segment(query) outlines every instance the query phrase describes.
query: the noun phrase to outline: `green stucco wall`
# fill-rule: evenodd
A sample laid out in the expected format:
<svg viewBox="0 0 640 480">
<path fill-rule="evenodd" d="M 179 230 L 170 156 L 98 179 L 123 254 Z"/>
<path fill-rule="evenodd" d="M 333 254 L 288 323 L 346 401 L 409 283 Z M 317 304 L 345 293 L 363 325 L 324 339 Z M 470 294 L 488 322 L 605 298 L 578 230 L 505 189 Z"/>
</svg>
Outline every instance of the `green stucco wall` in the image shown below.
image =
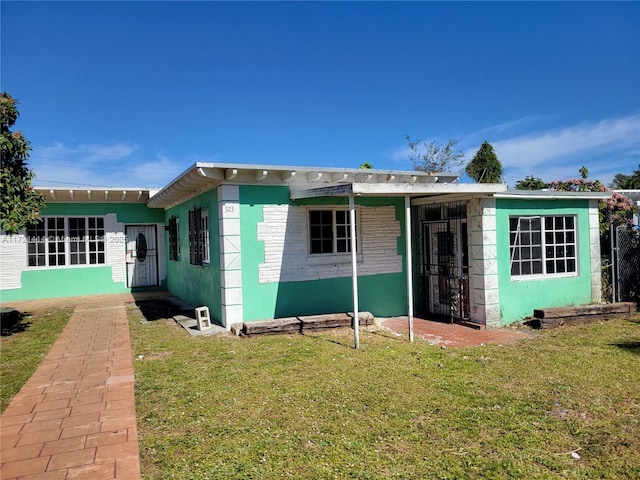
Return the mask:
<svg viewBox="0 0 640 480">
<path fill-rule="evenodd" d="M 22 274 L 22 289 L 5 290 L 0 293 L 0 298 L 3 303 L 14 301 L 102 294 L 123 293 L 131 291 L 123 282 L 113 282 L 112 277 L 112 267 L 104 266 L 99 267 L 91 266 L 90 267 L 64 268 L 56 268 L 36 270 L 25 270 Z"/>
<path fill-rule="evenodd" d="M 532 316 L 533 309 L 577 305 L 585 305 L 591 303 L 591 285 L 588 200 L 524 200 L 496 199 L 496 217 L 498 276 L 501 323 L 503 325 Z M 509 215 L 577 215 L 578 265 L 578 276 L 538 278 L 530 280 L 512 279 L 510 272 Z"/>
<path fill-rule="evenodd" d="M 134 204 L 122 203 L 52 203 L 46 205 L 45 209 L 41 212 L 43 216 L 50 216 L 57 215 L 62 216 L 85 215 L 89 216 L 94 215 L 105 215 L 109 213 L 116 213 L 118 222 L 129 224 L 158 223 L 164 222 L 164 213 L 162 209 L 155 209 L 149 208 L 144 204 L 136 203 Z"/>
<path fill-rule="evenodd" d="M 112 276 L 112 268 L 108 266 L 87 266 L 85 267 L 24 269 L 21 274 L 21 288 L 17 289 L 4 290 L 0 292 L 0 301 L 5 302 L 36 299 L 91 295 L 128 292 L 132 290 L 126 286 L 126 282 L 114 282 Z M 164 213 L 162 209 L 150 209 L 145 204 L 133 203 L 48 203 L 40 214 L 44 216 L 100 216 L 112 213 L 117 214 L 117 221 L 125 224 L 158 223 L 164 222 Z M 164 284 L 159 287 L 164 289 Z"/>
<path fill-rule="evenodd" d="M 251 321 L 300 315 L 353 311 L 352 288 L 352 277 L 308 281 L 269 283 L 259 283 L 259 265 L 264 262 L 264 243 L 258 240 L 257 226 L 263 219 L 263 205 L 290 205 L 294 206 L 313 205 L 348 205 L 348 197 L 334 198 L 310 199 L 302 201 L 290 201 L 288 187 L 254 186 L 240 186 L 240 206 L 242 253 L 243 313 L 245 321 Z M 403 315 L 407 313 L 406 273 L 401 273 L 360 276 L 358 278 L 360 311 L 369 311 L 375 315 L 383 317 L 388 316 Z M 356 205 L 370 206 L 395 206 L 396 218 L 401 224 L 401 234 L 397 241 L 397 251 L 404 259 L 406 246 L 404 223 L 404 199 L 390 198 L 356 198 Z"/>
<path fill-rule="evenodd" d="M 213 189 L 169 209 L 164 212 L 164 220 L 167 225 L 171 216 L 177 216 L 179 220 L 180 257 L 178 261 L 169 261 L 169 249 L 168 232 L 165 233 L 165 237 L 167 249 L 167 287 L 170 292 L 194 306 L 207 306 L 212 319 L 218 322 L 222 320 L 221 304 L 220 253 L 218 202 L 217 189 Z M 210 265 L 206 266 L 194 266 L 189 263 L 189 231 L 188 212 L 194 205 L 209 210 Z"/>
</svg>

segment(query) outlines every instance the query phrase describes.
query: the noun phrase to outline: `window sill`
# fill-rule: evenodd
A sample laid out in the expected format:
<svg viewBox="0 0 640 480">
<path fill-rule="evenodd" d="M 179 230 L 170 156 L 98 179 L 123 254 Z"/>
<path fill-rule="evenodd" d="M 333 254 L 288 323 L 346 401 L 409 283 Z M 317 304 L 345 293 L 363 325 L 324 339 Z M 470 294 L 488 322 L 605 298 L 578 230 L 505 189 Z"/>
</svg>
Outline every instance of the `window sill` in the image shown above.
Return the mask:
<svg viewBox="0 0 640 480">
<path fill-rule="evenodd" d="M 307 259 L 307 265 L 327 265 L 350 264 L 352 263 L 352 257 L 350 253 L 345 254 L 310 254 Z M 356 259 L 358 263 L 363 262 L 363 257 L 362 253 L 356 253 Z"/>
<path fill-rule="evenodd" d="M 579 276 L 577 272 L 570 272 L 572 273 L 552 274 L 535 274 L 529 275 L 511 276 L 511 281 L 516 282 L 532 281 L 547 280 L 569 278 L 574 278 Z"/>
<path fill-rule="evenodd" d="M 45 266 L 31 266 L 27 265 L 25 269 L 33 271 L 44 270 L 66 269 L 89 268 L 104 267 L 109 266 L 105 263 L 100 264 L 79 264 L 67 265 Z"/>
</svg>

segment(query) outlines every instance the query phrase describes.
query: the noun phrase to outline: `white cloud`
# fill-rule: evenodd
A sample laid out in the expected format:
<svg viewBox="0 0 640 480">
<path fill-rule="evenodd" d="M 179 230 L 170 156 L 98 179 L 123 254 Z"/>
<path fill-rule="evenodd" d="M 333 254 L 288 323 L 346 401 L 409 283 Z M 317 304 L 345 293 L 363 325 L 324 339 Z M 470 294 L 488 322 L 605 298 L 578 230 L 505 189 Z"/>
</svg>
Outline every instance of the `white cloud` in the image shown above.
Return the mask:
<svg viewBox="0 0 640 480">
<path fill-rule="evenodd" d="M 530 174 L 546 181 L 578 177 L 580 166 L 587 166 L 591 172 L 589 178 L 598 179 L 608 184 L 616 173 L 631 172 L 640 160 L 640 114 L 624 117 L 607 119 L 597 122 L 579 124 L 550 130 L 534 132 L 509 138 L 489 140 L 504 167 L 505 179 L 511 185 Z M 471 161 L 479 146 L 465 150 L 465 158 Z"/>
<path fill-rule="evenodd" d="M 640 143 L 640 114 L 627 117 L 612 119 L 606 119 L 594 124 L 585 123 L 556 130 L 531 134 L 494 142 L 492 144 L 503 165 L 521 168 L 531 168 L 552 161 L 556 161 L 579 154 L 586 160 L 591 153 L 601 154 L 606 151 L 623 151 Z"/>
<path fill-rule="evenodd" d="M 34 148 L 30 156 L 29 164 L 36 174 L 34 185 L 70 186 L 131 187 L 162 187 L 183 170 L 183 163 L 171 161 L 168 157 L 159 155 L 153 158 L 142 158 L 138 153 L 139 149 L 138 145 L 127 143 L 67 145 L 57 141 L 54 145 Z"/>
</svg>

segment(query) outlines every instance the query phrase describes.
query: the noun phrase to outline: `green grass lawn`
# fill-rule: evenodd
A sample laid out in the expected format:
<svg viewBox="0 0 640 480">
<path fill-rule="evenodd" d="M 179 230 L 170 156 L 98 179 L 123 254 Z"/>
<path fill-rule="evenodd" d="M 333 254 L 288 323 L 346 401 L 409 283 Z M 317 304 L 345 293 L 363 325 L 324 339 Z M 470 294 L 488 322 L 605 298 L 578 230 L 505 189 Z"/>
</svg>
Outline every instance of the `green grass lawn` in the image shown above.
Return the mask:
<svg viewBox="0 0 640 480">
<path fill-rule="evenodd" d="M 288 478 L 310 479 L 535 478 L 640 478 L 640 322 L 620 319 L 608 322 L 541 332 L 541 337 L 514 345 L 442 349 L 419 340 L 412 344 L 384 333 L 361 332 L 361 351 L 352 349 L 352 331 L 346 329 L 302 335 L 245 338 L 227 337 L 192 338 L 171 321 L 145 322 L 137 310 L 129 309 L 136 377 L 136 401 L 144 479 L 265 479 Z"/>
<path fill-rule="evenodd" d="M 0 411 L 4 412 L 11 400 L 33 373 L 44 358 L 66 325 L 71 315 L 72 311 L 68 309 L 46 309 L 26 314 L 20 323 L 10 332 L 3 331 L 3 335 L 0 340 Z"/>
</svg>

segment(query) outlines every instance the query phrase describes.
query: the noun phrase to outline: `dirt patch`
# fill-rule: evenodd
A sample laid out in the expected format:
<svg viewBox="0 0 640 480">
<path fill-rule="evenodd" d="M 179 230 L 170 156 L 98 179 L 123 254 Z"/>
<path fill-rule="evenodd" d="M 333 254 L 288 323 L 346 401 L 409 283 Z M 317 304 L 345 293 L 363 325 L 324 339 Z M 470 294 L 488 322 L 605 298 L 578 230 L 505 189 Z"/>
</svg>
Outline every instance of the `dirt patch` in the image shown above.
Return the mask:
<svg viewBox="0 0 640 480">
<path fill-rule="evenodd" d="M 165 299 L 149 299 L 151 300 L 138 301 L 134 304 L 140 311 L 147 321 L 155 321 L 163 319 L 171 319 L 176 315 L 185 313 L 178 306 Z"/>
</svg>

